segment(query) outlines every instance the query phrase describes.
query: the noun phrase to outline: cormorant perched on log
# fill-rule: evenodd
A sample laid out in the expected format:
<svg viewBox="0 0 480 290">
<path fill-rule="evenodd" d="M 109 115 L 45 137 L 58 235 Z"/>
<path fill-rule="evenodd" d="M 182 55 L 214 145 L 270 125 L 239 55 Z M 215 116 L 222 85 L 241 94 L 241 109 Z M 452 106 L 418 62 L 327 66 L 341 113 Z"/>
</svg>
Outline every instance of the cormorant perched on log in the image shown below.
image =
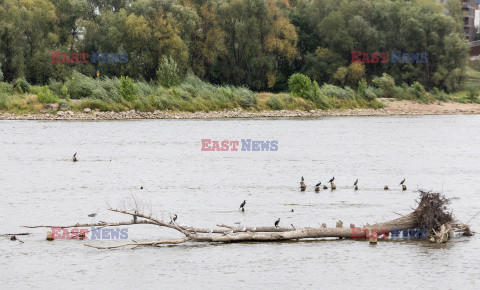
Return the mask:
<svg viewBox="0 0 480 290">
<path fill-rule="evenodd" d="M 76 157 L 77 153 L 77 151 L 73 156 L 73 162 L 77 162 L 78 161 Z"/>
<path fill-rule="evenodd" d="M 280 219 L 279 217 L 277 221 L 275 221 L 275 227 L 278 227 L 279 221 L 280 223 Z"/>
<path fill-rule="evenodd" d="M 332 183 L 334 181 L 335 177 L 331 178 L 333 179 L 330 179 L 329 183 Z"/>
<path fill-rule="evenodd" d="M 403 185 L 405 181 L 405 177 L 401 182 L 400 185 Z"/>
<path fill-rule="evenodd" d="M 173 217 L 172 221 L 169 223 L 171 224 L 177 220 L 177 215 L 176 213 Z"/>
<path fill-rule="evenodd" d="M 355 187 L 358 183 L 358 180 L 357 178 L 354 184 Z"/>
<path fill-rule="evenodd" d="M 243 209 L 246 203 L 246 200 L 244 200 L 240 206 L 239 210 L 240 209 Z"/>
</svg>

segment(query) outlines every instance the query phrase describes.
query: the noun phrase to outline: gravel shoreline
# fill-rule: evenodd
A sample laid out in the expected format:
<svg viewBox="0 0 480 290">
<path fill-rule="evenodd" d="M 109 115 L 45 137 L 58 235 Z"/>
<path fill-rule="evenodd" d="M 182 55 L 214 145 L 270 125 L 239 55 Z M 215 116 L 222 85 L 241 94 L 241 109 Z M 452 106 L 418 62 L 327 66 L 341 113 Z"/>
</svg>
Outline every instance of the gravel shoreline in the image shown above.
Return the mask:
<svg viewBox="0 0 480 290">
<path fill-rule="evenodd" d="M 470 104 L 447 102 L 432 104 L 422 104 L 404 100 L 402 101 L 394 101 L 391 99 L 378 99 L 384 104 L 384 108 L 380 109 L 364 109 L 330 110 L 326 111 L 318 110 L 303 111 L 299 110 L 259 111 L 260 112 L 245 111 L 239 108 L 231 110 L 204 112 L 180 112 L 166 111 L 142 112 L 133 110 L 121 112 L 101 112 L 97 110 L 91 110 L 87 108 L 82 112 L 62 111 L 53 111 L 36 114 L 20 114 L 4 113 L 0 112 L 0 120 L 127 120 L 150 119 L 211 119 L 234 118 L 287 118 L 310 117 L 341 116 L 389 116 L 412 115 L 447 115 L 470 114 L 480 114 L 480 104 Z"/>
<path fill-rule="evenodd" d="M 480 108 L 465 110 L 466 109 L 444 110 L 393 110 L 386 108 L 381 109 L 360 109 L 336 111 L 324 111 L 320 110 L 302 111 L 297 110 L 293 111 L 284 110 L 278 111 L 268 111 L 252 112 L 236 109 L 229 111 L 195 112 L 194 113 L 186 112 L 157 111 L 153 112 L 141 112 L 133 110 L 124 112 L 107 112 L 89 111 L 78 113 L 70 111 L 59 111 L 55 113 L 33 114 L 22 114 L 20 115 L 8 113 L 0 113 L 0 120 L 123 120 L 146 119 L 210 119 L 233 118 L 285 118 L 308 117 L 341 116 L 385 116 L 408 115 L 439 115 L 462 114 L 480 114 Z"/>
</svg>

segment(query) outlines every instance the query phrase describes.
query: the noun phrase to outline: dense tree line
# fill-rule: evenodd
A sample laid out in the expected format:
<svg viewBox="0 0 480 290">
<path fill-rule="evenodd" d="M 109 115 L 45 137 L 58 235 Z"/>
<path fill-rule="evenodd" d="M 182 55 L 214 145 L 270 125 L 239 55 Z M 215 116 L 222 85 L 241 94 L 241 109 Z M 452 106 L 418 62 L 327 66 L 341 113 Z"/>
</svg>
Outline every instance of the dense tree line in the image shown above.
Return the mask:
<svg viewBox="0 0 480 290">
<path fill-rule="evenodd" d="M 363 77 L 369 82 L 375 77 L 386 73 L 392 76 L 398 84 L 419 82 L 428 88 L 436 87 L 452 91 L 458 88 L 464 83 L 468 48 L 463 32 L 462 12 L 459 0 L 450 0 L 446 7 L 429 0 L 217 0 L 34 0 L 0 0 L 0 59 L 2 76 L 7 81 L 22 77 L 35 84 L 48 83 L 49 79 L 60 81 L 70 78 L 74 69 L 93 78 L 99 69 L 102 76 L 128 76 L 135 79 L 155 80 L 160 66 L 167 56 L 176 62 L 180 74 L 192 73 L 209 82 L 221 84 L 246 85 L 253 90 L 286 91 L 289 76 L 300 71 L 320 84 L 325 83 L 356 87 Z M 374 52 L 397 52 L 428 53 L 428 63 L 352 63 L 351 51 Z M 128 63 L 51 63 L 52 51 L 72 53 L 98 51 L 112 53 L 128 53 Z"/>
</svg>

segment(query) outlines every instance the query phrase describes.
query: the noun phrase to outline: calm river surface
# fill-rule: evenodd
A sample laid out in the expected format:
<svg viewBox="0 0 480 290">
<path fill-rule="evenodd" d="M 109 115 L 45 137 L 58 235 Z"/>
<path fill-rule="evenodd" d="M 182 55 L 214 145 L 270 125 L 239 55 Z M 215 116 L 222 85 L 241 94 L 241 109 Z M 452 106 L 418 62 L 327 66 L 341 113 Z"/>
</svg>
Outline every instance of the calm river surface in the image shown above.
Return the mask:
<svg viewBox="0 0 480 290">
<path fill-rule="evenodd" d="M 61 225 L 99 221 L 123 221 L 131 218 L 107 211 L 108 204 L 116 206 L 133 195 L 149 205 L 158 217 L 168 219 L 171 213 L 179 214 L 177 222 L 194 226 L 213 227 L 217 224 L 272 225 L 277 218 L 281 218 L 281 225 L 316 226 L 324 222 L 331 227 L 340 218 L 347 227 L 352 223 L 359 225 L 389 220 L 410 212 L 418 195 L 417 189 L 440 191 L 449 197 L 457 197 L 450 206 L 459 220 L 467 222 L 480 208 L 480 115 L 463 116 L 374 117 L 333 117 L 316 119 L 244 120 L 157 120 L 88 122 L 34 121 L 0 121 L 0 234 L 30 232 L 31 236 L 18 236 L 24 243 L 0 237 L 0 289 L 30 288 L 138 288 L 268 288 L 277 289 L 300 288 L 389 288 L 480 289 L 480 235 L 468 238 L 458 237 L 446 245 L 436 246 L 420 241 L 379 242 L 375 247 L 361 241 L 337 240 L 265 243 L 210 244 L 188 243 L 184 245 L 103 250 L 86 247 L 81 240 L 45 240 L 47 229 L 23 229 L 21 225 Z M 278 152 L 201 152 L 202 138 L 217 140 L 278 140 Z M 180 236 L 175 232 L 148 225 L 128 226 L 128 238 L 143 241 Z M 334 175 L 338 190 L 313 193 L 313 185 L 319 181 L 326 182 Z M 125 242 L 121 240 L 88 241 L 97 245 L 111 245 Z M 307 191 L 301 194 L 298 187 L 301 176 L 305 177 Z M 474 231 L 480 231 L 480 215 L 470 222 Z M 399 183 L 405 177 L 408 189 L 405 193 L 400 190 Z M 237 210 L 244 198 L 247 202 L 244 213 Z M 357 177 L 360 189 L 356 192 L 351 187 Z M 76 151 L 79 162 L 74 163 L 70 160 Z M 91 218 L 86 215 L 99 211 L 97 217 Z M 383 185 L 390 185 L 390 191 L 383 191 Z"/>
</svg>

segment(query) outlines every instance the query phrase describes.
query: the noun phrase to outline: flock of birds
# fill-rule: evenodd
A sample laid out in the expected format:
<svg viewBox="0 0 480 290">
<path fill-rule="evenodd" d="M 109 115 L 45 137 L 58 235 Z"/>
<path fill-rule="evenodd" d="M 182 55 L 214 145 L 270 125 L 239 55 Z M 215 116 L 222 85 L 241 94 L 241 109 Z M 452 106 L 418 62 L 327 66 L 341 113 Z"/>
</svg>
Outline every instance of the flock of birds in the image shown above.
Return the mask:
<svg viewBox="0 0 480 290">
<path fill-rule="evenodd" d="M 305 183 L 304 182 L 305 180 L 303 176 L 301 178 L 300 187 L 302 191 L 305 191 L 306 187 Z M 336 189 L 335 185 L 334 184 L 335 177 L 333 177 L 327 182 L 330 183 L 332 189 Z M 241 204 L 239 210 L 244 211 L 245 211 L 246 200 L 244 200 Z M 322 183 L 319 181 L 315 186 L 315 191 L 318 192 Z M 405 178 L 400 182 L 400 186 L 402 186 L 404 191 L 405 189 L 406 191 L 406 187 L 404 184 L 406 179 Z M 279 224 L 281 219 L 279 217 L 274 223 L 274 227 L 279 227 Z M 353 185 L 356 191 L 357 189 L 358 191 L 358 179 L 356 179 Z M 171 224 L 176 221 L 178 217 L 176 213 L 170 222 L 170 224 Z M 76 157 L 77 153 L 77 151 L 73 156 L 73 162 L 77 162 L 78 160 Z M 93 213 L 88 215 L 88 217 L 94 218 L 97 214 L 98 213 Z M 134 223 L 138 222 L 137 221 L 137 216 L 134 216 Z M 387 190 L 389 186 L 385 186 L 384 189 Z M 328 189 L 326 185 L 324 185 L 324 189 Z M 143 190 L 143 185 L 139 188 Z M 292 211 L 293 213 L 293 208 Z"/>
<path fill-rule="evenodd" d="M 304 182 L 305 180 L 303 176 L 302 175 L 300 183 L 300 187 L 301 191 L 305 191 L 306 189 L 306 185 Z M 335 190 L 336 188 L 335 184 L 333 182 L 335 179 L 335 177 L 333 177 L 327 182 L 331 184 L 330 185 L 332 190 Z M 318 192 L 320 191 L 320 187 L 322 184 L 322 182 L 321 181 L 316 184 L 315 185 L 315 191 Z M 406 190 L 406 185 L 404 184 L 406 179 L 405 177 L 400 183 L 399 185 L 403 187 L 401 188 L 404 190 Z M 355 190 L 358 190 L 358 180 L 357 178 L 353 184 Z M 387 190 L 389 189 L 388 185 L 386 185 L 385 184 L 384 189 Z M 324 184 L 323 189 L 327 189 L 329 188 L 325 185 Z"/>
</svg>

